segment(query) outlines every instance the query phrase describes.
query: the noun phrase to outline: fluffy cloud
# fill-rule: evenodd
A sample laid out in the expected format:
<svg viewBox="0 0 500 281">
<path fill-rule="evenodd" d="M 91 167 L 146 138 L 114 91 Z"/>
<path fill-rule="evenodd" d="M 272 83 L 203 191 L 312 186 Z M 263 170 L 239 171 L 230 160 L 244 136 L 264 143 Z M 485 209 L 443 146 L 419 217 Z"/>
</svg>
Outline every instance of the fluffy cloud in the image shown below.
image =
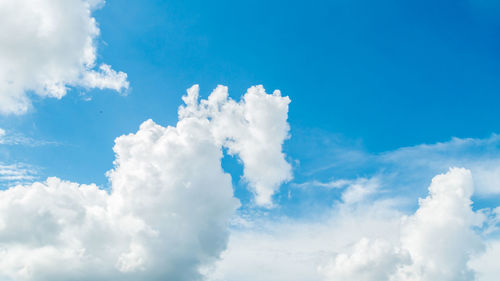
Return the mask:
<svg viewBox="0 0 500 281">
<path fill-rule="evenodd" d="M 439 175 L 434 178 L 429 188 L 429 196 L 419 202 L 420 207 L 414 215 L 403 218 L 400 243 L 393 246 L 387 243 L 373 242 L 362 240 L 355 246 L 352 254 L 348 256 L 344 254 L 339 255 L 331 264 L 326 267 L 326 280 L 331 281 L 351 279 L 360 280 L 418 280 L 422 281 L 431 280 L 474 280 L 474 274 L 467 264 L 471 256 L 482 250 L 482 242 L 480 236 L 472 229 L 482 225 L 484 218 L 482 214 L 472 211 L 470 198 L 473 192 L 473 181 L 469 170 L 453 168 L 446 174 Z M 408 254 L 409 260 L 403 258 L 402 254 Z"/>
<path fill-rule="evenodd" d="M 498 243 L 485 238 L 482 226 L 485 222 L 484 211 L 473 211 L 471 207 L 471 198 L 473 191 L 473 182 L 470 170 L 454 168 L 447 173 L 434 177 L 427 197 L 420 200 L 418 209 L 412 215 L 404 215 L 399 212 L 399 199 L 383 200 L 359 200 L 336 205 L 326 217 L 303 221 L 290 220 L 257 222 L 254 226 L 237 226 L 230 239 L 228 248 L 223 254 L 223 259 L 218 262 L 211 275 L 211 280 L 271 280 L 275 281 L 288 280 L 312 280 L 316 281 L 357 280 L 369 281 L 389 280 L 400 281 L 453 280 L 493 280 L 496 270 L 494 257 L 498 256 Z M 372 189 L 370 180 L 361 180 L 352 182 L 357 189 Z M 487 245 L 486 255 L 481 253 Z"/>
<path fill-rule="evenodd" d="M 473 193 L 473 183 L 472 176 L 469 170 L 453 168 L 447 173 L 434 177 L 429 188 L 429 196 L 419 202 L 420 206 L 416 213 L 403 221 L 403 228 L 401 242 L 401 246 L 410 253 L 412 260 L 410 265 L 402 267 L 395 280 L 474 280 L 474 274 L 467 264 L 471 256 L 481 251 L 483 246 L 481 238 L 473 229 L 481 226 L 484 222 L 484 215 L 474 212 L 471 207 L 472 203 L 470 199 Z"/>
<path fill-rule="evenodd" d="M 214 262 L 226 246 L 228 235 L 228 223 L 239 203 L 234 197 L 230 175 L 221 170 L 222 146 L 241 157 L 246 169 L 251 169 L 245 175 L 259 196 L 270 196 L 280 182 L 290 176 L 290 170 L 280 170 L 270 165 L 286 163 L 281 152 L 281 144 L 287 135 L 286 117 L 289 100 L 276 92 L 269 96 L 261 86 L 250 88 L 239 103 L 228 98 L 226 87 L 219 86 L 207 99 L 197 102 L 198 86 L 193 86 L 184 98 L 187 104 L 179 109 L 179 121 L 175 127 L 163 127 L 150 120 L 144 122 L 136 133 L 122 136 L 116 139 L 114 149 L 116 156 L 113 169 L 107 173 L 112 187 L 109 193 L 93 185 L 81 185 L 50 177 L 46 182 L 11 188 L 0 192 L 0 280 L 198 280 L 202 278 L 202 270 Z M 266 174 L 266 165 L 269 170 L 285 173 L 278 176 Z M 252 157 L 262 160 L 258 169 Z M 262 195 L 257 185 L 267 191 Z M 255 155 L 245 156 L 251 149 Z"/>
<path fill-rule="evenodd" d="M 18 1 L 0 1 L 0 8 L 0 70 L 0 114 L 21 114 L 27 111 L 31 105 L 28 93 L 32 93 L 42 97 L 62 98 L 66 93 L 69 87 L 107 88 L 119 91 L 127 89 L 129 84 L 125 73 L 114 71 L 109 65 L 103 64 L 96 69 L 96 39 L 99 35 L 99 31 L 96 21 L 91 15 L 92 11 L 104 4 L 104 0 L 46 0 L 40 1 L 20 0 Z"/>
<path fill-rule="evenodd" d="M 256 203 L 263 206 L 272 206 L 271 198 L 281 183 L 290 180 L 292 177 L 290 164 L 285 160 L 285 156 L 282 152 L 282 144 L 288 136 L 289 126 L 287 122 L 289 97 L 282 97 L 278 90 L 274 91 L 272 95 L 267 95 L 262 85 L 249 88 L 240 104 L 228 98 L 227 86 L 218 86 L 207 100 L 203 100 L 198 104 L 198 86 L 194 86 L 188 90 L 188 95 L 184 99 L 186 106 L 179 109 L 179 118 L 201 118 L 210 120 L 209 127 L 217 143 L 228 148 L 229 154 L 238 154 L 244 166 L 244 178 L 248 181 L 254 192 Z"/>
</svg>

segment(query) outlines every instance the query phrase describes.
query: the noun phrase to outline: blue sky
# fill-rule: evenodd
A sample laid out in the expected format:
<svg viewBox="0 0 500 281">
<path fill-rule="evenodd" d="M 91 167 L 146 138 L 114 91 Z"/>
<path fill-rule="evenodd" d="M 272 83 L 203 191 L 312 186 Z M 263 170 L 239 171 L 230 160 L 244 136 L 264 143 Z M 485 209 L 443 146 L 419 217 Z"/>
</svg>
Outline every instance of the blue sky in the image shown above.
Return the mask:
<svg viewBox="0 0 500 281">
<path fill-rule="evenodd" d="M 151 119 L 162 126 L 176 126 L 181 98 L 192 85 L 200 84 L 200 98 L 206 98 L 219 85 L 228 86 L 230 96 L 238 102 L 250 86 L 263 85 L 268 94 L 277 89 L 291 100 L 288 113 L 289 137 L 283 144 L 284 159 L 291 165 L 293 179 L 280 181 L 282 187 L 273 195 L 274 208 L 256 206 L 250 180 L 244 176 L 244 164 L 238 155 L 230 156 L 226 147 L 222 168 L 232 176 L 234 195 L 242 204 L 237 212 L 250 222 L 270 215 L 276 221 L 324 218 L 338 204 L 347 204 L 347 190 L 363 185 L 367 202 L 390 202 L 400 212 L 410 213 L 419 208 L 417 198 L 426 198 L 432 178 L 455 166 L 471 170 L 475 186 L 473 210 L 494 209 L 500 200 L 500 137 L 500 116 L 498 112 L 500 101 L 500 5 L 491 0 L 385 1 L 348 0 L 303 2 L 257 1 L 100 1 L 74 0 L 79 3 L 100 3 L 89 10 L 100 31 L 99 35 L 92 35 L 96 49 L 95 65 L 106 64 L 127 75 L 128 87 L 100 86 L 87 81 L 63 80 L 69 91 L 59 100 L 27 84 L 21 90 L 31 101 L 30 108 L 20 114 L 0 114 L 0 168 L 25 173 L 24 185 L 54 176 L 65 180 L 86 184 L 96 183 L 101 189 L 112 190 L 106 172 L 114 168 L 115 153 L 112 148 L 117 137 L 137 132 L 142 122 Z M 0 181 L 4 190 L 19 181 L 6 178 Z M 5 57 L 11 56 L 6 49 L 0 49 Z"/>
<path fill-rule="evenodd" d="M 98 59 L 126 72 L 131 86 L 125 95 L 116 95 L 110 91 L 74 89 L 63 100 L 37 99 L 33 110 L 20 117 L 2 117 L 0 125 L 4 128 L 31 138 L 58 143 L 33 147 L 10 147 L 4 153 L 9 161 L 22 161 L 39 167 L 40 178 L 53 175 L 68 179 L 106 186 L 107 182 L 104 172 L 111 168 L 114 155 L 111 149 L 116 136 L 135 131 L 140 123 L 149 118 L 163 125 L 175 125 L 177 109 L 186 88 L 196 83 L 201 85 L 201 95 L 206 97 L 217 84 L 228 85 L 231 97 L 238 98 L 249 85 L 262 84 L 268 90 L 279 89 L 291 98 L 289 117 L 292 138 L 284 146 L 289 157 L 299 161 L 309 153 L 328 148 L 315 146 L 304 149 L 303 142 L 313 134 L 320 138 L 342 139 L 337 145 L 354 145 L 370 153 L 379 153 L 407 146 L 449 141 L 451 137 L 470 138 L 486 138 L 499 131 L 498 98 L 500 72 L 498 68 L 500 40 L 496 36 L 500 22 L 484 15 L 489 11 L 484 7 L 463 1 L 421 1 L 416 4 L 390 0 L 375 4 L 370 1 L 321 1 L 309 6 L 296 1 L 285 5 L 279 2 L 234 3 L 230 1 L 210 3 L 151 1 L 145 4 L 132 1 L 108 1 L 105 7 L 94 14 L 101 30 L 98 42 Z M 364 176 L 358 172 L 347 177 Z"/>
<path fill-rule="evenodd" d="M 484 138 L 499 130 L 497 108 L 500 70 L 496 67 L 499 62 L 498 22 L 486 20 L 465 1 L 420 1 L 416 4 L 390 0 L 375 4 L 370 1 L 325 1 L 306 6 L 299 2 L 292 2 L 286 5 L 276 2 L 232 3 L 228 2 L 207 3 L 151 1 L 146 4 L 133 1 L 108 1 L 105 7 L 94 14 L 103 33 L 99 39 L 99 59 L 127 72 L 132 87 L 126 96 L 90 91 L 92 102 L 85 102 L 78 94 L 82 90 L 75 89 L 62 101 L 43 99 L 27 116 L 1 119 L 2 126 L 35 138 L 61 142 L 61 146 L 25 151 L 13 152 L 12 158 L 39 164 L 56 149 L 61 157 L 53 155 L 46 171 L 87 182 L 105 183 L 103 172 L 110 167 L 113 157 L 110 147 L 115 136 L 133 131 L 144 119 L 151 118 L 162 124 L 173 124 L 176 120 L 176 110 L 185 89 L 195 83 L 199 83 L 205 96 L 218 84 L 228 85 L 232 96 L 239 97 L 249 85 L 262 84 L 269 90 L 279 89 L 292 99 L 289 121 L 292 129 L 293 140 L 300 138 L 301 130 L 316 129 L 340 135 L 350 140 L 358 141 L 371 152 L 381 152 L 401 147 L 449 140 L 452 136 Z M 67 166 L 75 158 L 80 161 Z"/>
</svg>

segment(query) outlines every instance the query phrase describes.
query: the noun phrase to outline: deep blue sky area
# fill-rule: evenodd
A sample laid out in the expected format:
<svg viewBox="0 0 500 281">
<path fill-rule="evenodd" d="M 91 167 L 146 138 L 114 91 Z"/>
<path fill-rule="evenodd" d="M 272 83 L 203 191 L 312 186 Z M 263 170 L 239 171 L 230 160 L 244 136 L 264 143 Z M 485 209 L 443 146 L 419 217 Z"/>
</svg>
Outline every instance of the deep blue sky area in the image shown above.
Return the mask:
<svg viewBox="0 0 500 281">
<path fill-rule="evenodd" d="M 286 145 L 288 155 L 295 160 L 317 148 L 301 145 L 307 135 L 316 132 L 327 132 L 353 143 L 371 153 L 377 153 L 405 146 L 446 141 L 453 137 L 483 138 L 500 131 L 500 35 L 500 6 L 492 1 L 404 1 L 400 0 L 370 1 L 359 0 L 315 1 L 146 1 L 108 0 L 104 8 L 93 13 L 101 29 L 98 53 L 99 59 L 128 74 L 131 88 L 126 96 L 106 91 L 92 91 L 85 93 L 83 89 L 75 89 L 60 101 L 52 99 L 36 100 L 34 110 L 25 116 L 4 118 L 1 125 L 7 129 L 12 128 L 34 138 L 59 142 L 58 146 L 26 147 L 11 147 L 6 158 L 42 166 L 42 175 L 54 175 L 75 181 L 106 184 L 104 172 L 112 167 L 113 155 L 112 148 L 114 137 L 136 131 L 140 123 L 150 118 L 163 125 L 174 125 L 177 118 L 177 108 L 186 89 L 194 84 L 200 84 L 202 96 L 206 97 L 218 84 L 227 85 L 233 98 L 238 99 L 251 85 L 262 84 L 270 92 L 277 88 L 292 99 L 289 115 L 292 137 Z M 92 97 L 92 101 L 84 101 L 83 97 Z"/>
<path fill-rule="evenodd" d="M 252 1 L 244 4 L 231 1 L 189 3 L 182 1 L 172 3 L 155 1 L 148 6 L 136 1 L 109 2 L 106 7 L 95 14 L 102 28 L 102 38 L 108 45 L 103 47 L 101 54 L 106 60 L 129 73 L 133 89 L 130 96 L 141 115 L 163 122 L 173 122 L 180 95 L 192 83 L 199 83 L 205 95 L 218 84 L 228 85 L 233 96 L 238 98 L 249 85 L 262 84 L 270 91 L 277 88 L 291 97 L 290 122 L 293 127 L 318 128 L 339 133 L 351 138 L 361 138 L 369 150 L 380 151 L 426 142 L 444 141 L 452 137 L 484 137 L 499 130 L 498 97 L 500 86 L 498 22 L 491 21 L 465 1 L 338 1 L 289 2 L 285 5 L 280 1 Z"/>
</svg>

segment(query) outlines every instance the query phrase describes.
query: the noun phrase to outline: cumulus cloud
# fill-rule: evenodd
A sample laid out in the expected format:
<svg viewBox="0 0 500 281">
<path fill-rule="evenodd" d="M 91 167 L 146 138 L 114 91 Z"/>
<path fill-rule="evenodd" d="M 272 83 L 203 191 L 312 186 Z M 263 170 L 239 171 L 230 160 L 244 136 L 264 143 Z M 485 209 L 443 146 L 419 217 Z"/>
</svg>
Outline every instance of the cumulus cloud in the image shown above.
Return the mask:
<svg viewBox="0 0 500 281">
<path fill-rule="evenodd" d="M 96 20 L 90 15 L 94 10 L 104 4 L 104 0 L 50 0 L 38 1 L 21 0 L 17 1 L 0 1 L 0 114 L 23 114 L 31 107 L 30 94 L 34 94 L 42 97 L 62 98 L 66 93 L 69 87 L 106 88 L 121 91 L 128 88 L 127 74 L 123 72 L 115 72 L 109 65 L 101 64 L 96 70 L 96 41 L 99 35 L 99 30 Z"/>
<path fill-rule="evenodd" d="M 473 183 L 472 176 L 469 170 L 453 168 L 447 173 L 434 177 L 429 188 L 429 196 L 419 202 L 420 206 L 416 213 L 403 221 L 403 229 L 401 241 L 402 247 L 410 253 L 412 260 L 410 265 L 402 267 L 395 280 L 474 280 L 474 274 L 467 264 L 471 256 L 481 251 L 483 247 L 481 238 L 474 229 L 482 225 L 485 219 L 483 215 L 473 211 L 471 197 L 473 193 Z"/>
<path fill-rule="evenodd" d="M 402 218 L 401 237 L 399 243 L 394 245 L 385 242 L 361 240 L 354 248 L 351 255 L 341 254 L 337 256 L 335 260 L 326 267 L 326 280 L 330 281 L 343 280 L 411 280 L 428 281 L 435 280 L 462 280 L 467 281 L 474 280 L 474 272 L 467 266 L 471 256 L 480 252 L 483 246 L 480 236 L 474 231 L 474 227 L 480 227 L 484 221 L 484 215 L 472 211 L 470 198 L 473 192 L 473 183 L 470 171 L 463 169 L 452 168 L 447 174 L 438 175 L 434 178 L 429 188 L 429 196 L 419 202 L 420 207 L 414 215 Z"/>
<path fill-rule="evenodd" d="M 249 88 L 242 101 L 238 103 L 228 98 L 227 86 L 218 86 L 207 100 L 198 101 L 199 90 L 198 86 L 194 86 L 188 90 L 188 95 L 184 99 L 186 106 L 181 107 L 179 111 L 179 118 L 201 118 L 209 120 L 209 127 L 217 143 L 228 148 L 229 154 L 238 154 L 244 166 L 244 177 L 249 183 L 255 195 L 256 204 L 263 206 L 272 206 L 272 196 L 276 191 L 281 183 L 292 179 L 291 167 L 282 151 L 282 143 L 288 138 L 289 126 L 287 122 L 289 97 L 281 97 L 281 93 L 277 90 L 271 95 L 266 94 L 263 86 L 256 86 Z"/>
<path fill-rule="evenodd" d="M 198 86 L 193 86 L 184 98 L 187 105 L 179 108 L 179 121 L 175 127 L 163 127 L 150 120 L 143 123 L 135 134 L 124 135 L 116 139 L 114 149 L 116 156 L 113 169 L 107 172 L 112 187 L 109 193 L 93 185 L 82 185 L 54 178 L 28 185 L 20 185 L 0 192 L 0 280 L 200 280 L 204 268 L 214 262 L 226 246 L 228 235 L 228 223 L 239 203 L 233 196 L 231 176 L 222 170 L 223 146 L 228 146 L 231 152 L 240 156 L 244 165 L 249 167 L 248 182 L 267 190 L 264 195 L 255 187 L 257 196 L 270 196 L 280 182 L 290 176 L 290 170 L 284 170 L 282 175 L 276 176 L 264 173 L 266 165 L 269 170 L 281 172 L 271 165 L 286 163 L 281 152 L 281 144 L 287 135 L 286 117 L 289 100 L 278 92 L 268 96 L 261 86 L 250 88 L 239 104 L 228 97 L 226 87 L 219 86 L 205 101 L 197 102 Z M 262 160 L 257 168 L 252 157 Z"/>
<path fill-rule="evenodd" d="M 358 280 L 369 281 L 390 280 L 407 281 L 446 280 L 494 280 L 496 270 L 495 261 L 489 258 L 498 256 L 498 241 L 485 239 L 482 226 L 486 219 L 483 211 L 473 211 L 471 197 L 473 193 L 473 180 L 469 170 L 458 168 L 452 168 L 447 173 L 435 176 L 429 188 L 428 197 L 419 200 L 419 207 L 413 214 L 405 215 L 399 212 L 398 200 L 376 200 L 358 201 L 357 204 L 340 203 L 334 207 L 326 218 L 303 221 L 291 220 L 258 222 L 252 226 L 234 230 L 227 249 L 213 271 L 210 280 L 271 280 L 275 281 L 288 280 L 311 280 L 315 281 Z M 486 246 L 487 252 L 482 254 Z"/>
</svg>

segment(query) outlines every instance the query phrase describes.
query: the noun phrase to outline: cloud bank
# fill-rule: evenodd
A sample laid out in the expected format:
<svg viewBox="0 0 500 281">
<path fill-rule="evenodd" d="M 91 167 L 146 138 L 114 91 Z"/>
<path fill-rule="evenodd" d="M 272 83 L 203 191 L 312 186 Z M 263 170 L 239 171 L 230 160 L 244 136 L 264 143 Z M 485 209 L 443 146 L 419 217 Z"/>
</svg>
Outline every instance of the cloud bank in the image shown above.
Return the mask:
<svg viewBox="0 0 500 281">
<path fill-rule="evenodd" d="M 58 0 L 38 1 L 21 0 L 17 1 L 0 1 L 0 114 L 23 114 L 31 107 L 30 94 L 42 97 L 62 98 L 70 87 L 109 89 L 120 91 L 128 89 L 127 73 L 114 71 L 109 65 L 103 64 L 96 68 L 96 41 L 99 35 L 99 29 L 96 21 L 91 15 L 92 11 L 105 4 L 103 0 Z"/>
<path fill-rule="evenodd" d="M 220 86 L 205 100 L 198 102 L 198 86 L 192 86 L 184 98 L 186 105 L 179 108 L 179 121 L 175 127 L 163 127 L 150 120 L 143 123 L 135 134 L 124 135 L 116 139 L 114 149 L 116 156 L 113 169 L 107 173 L 112 187 L 109 193 L 93 185 L 83 185 L 53 178 L 27 185 L 20 185 L 0 192 L 0 280 L 201 280 L 203 269 L 213 263 L 225 248 L 229 234 L 228 223 L 239 203 L 233 196 L 231 176 L 222 170 L 223 146 L 241 158 L 245 171 L 245 176 L 256 196 L 256 203 L 265 206 L 272 206 L 271 197 L 281 182 L 291 177 L 290 167 L 281 151 L 281 145 L 288 134 L 287 116 L 289 99 L 276 91 L 270 96 L 261 86 L 251 87 L 239 103 L 228 98 L 227 87 Z"/>
<path fill-rule="evenodd" d="M 409 216 L 400 212 L 400 198 L 374 200 L 370 198 L 344 202 L 334 206 L 329 213 L 323 216 L 305 220 L 279 220 L 259 219 L 236 226 L 227 249 L 211 272 L 209 280 L 254 280 L 289 281 L 298 280 L 326 281 L 349 280 L 372 281 L 386 280 L 411 281 L 442 280 L 494 280 L 499 275 L 495 257 L 500 255 L 498 239 L 487 230 L 498 223 L 498 209 L 473 211 L 471 198 L 474 188 L 471 171 L 460 168 L 452 168 L 446 173 L 435 176 L 428 190 L 428 196 L 419 200 L 419 208 Z M 349 188 L 373 190 L 373 181 L 361 180 L 352 183 L 344 192 L 349 192 Z M 493 219 L 487 219 L 493 211 Z"/>
</svg>

